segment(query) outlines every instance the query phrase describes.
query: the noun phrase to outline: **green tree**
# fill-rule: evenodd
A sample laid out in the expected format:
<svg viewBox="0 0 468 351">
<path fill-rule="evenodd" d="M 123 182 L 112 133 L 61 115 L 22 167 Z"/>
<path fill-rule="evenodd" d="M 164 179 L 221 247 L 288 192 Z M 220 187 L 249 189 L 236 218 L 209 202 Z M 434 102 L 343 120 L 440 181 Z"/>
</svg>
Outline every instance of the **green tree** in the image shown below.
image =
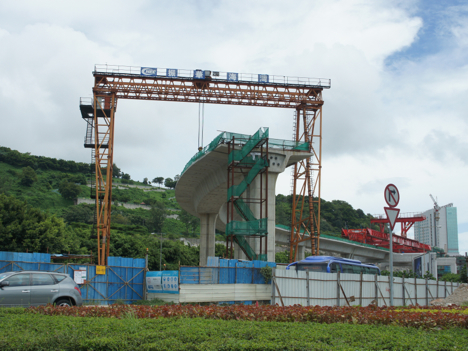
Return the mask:
<svg viewBox="0 0 468 351">
<path fill-rule="evenodd" d="M 289 263 L 289 252 L 287 251 L 282 251 L 284 252 L 279 252 L 275 254 L 275 262 L 278 263 Z"/>
<path fill-rule="evenodd" d="M 126 203 L 130 201 L 131 199 L 131 195 L 128 193 L 124 191 L 122 192 L 120 192 L 118 197 L 119 201 Z"/>
<path fill-rule="evenodd" d="M 148 229 L 152 232 L 158 233 L 162 231 L 162 227 L 163 227 L 166 216 L 166 211 L 163 203 L 161 202 L 156 202 L 151 208 L 149 212 L 149 220 L 147 221 L 147 225 Z"/>
<path fill-rule="evenodd" d="M 112 174 L 113 178 L 120 178 L 121 174 L 121 169 L 115 164 L 113 164 Z"/>
<path fill-rule="evenodd" d="M 148 185 L 148 179 L 146 176 L 143 180 L 143 184 Z"/>
<path fill-rule="evenodd" d="M 166 178 L 164 183 L 165 187 L 170 188 L 175 188 L 177 182 L 176 182 L 171 178 Z"/>
<path fill-rule="evenodd" d="M 460 282 L 460 278 L 461 278 L 459 274 L 451 273 L 447 273 L 438 278 L 442 281 L 455 282 Z"/>
<path fill-rule="evenodd" d="M 71 252 L 77 252 L 79 248 L 79 244 L 76 239 L 67 232 L 65 225 L 62 219 L 55 216 L 44 213 L 37 209 L 31 207 L 27 203 L 5 195 L 0 195 L 0 246 L 3 251 L 14 251 L 19 252 L 27 250 L 31 252 L 50 252 L 54 253 Z"/>
<path fill-rule="evenodd" d="M 151 181 L 154 183 L 159 184 L 159 188 L 163 183 L 164 181 L 164 177 L 156 177 Z"/>
<path fill-rule="evenodd" d="M 468 283 L 467 270 L 467 265 L 465 264 L 460 271 L 460 282 L 464 283 Z"/>
<path fill-rule="evenodd" d="M 226 253 L 226 246 L 222 244 L 215 244 L 215 257 L 225 257 Z"/>
<path fill-rule="evenodd" d="M 185 210 L 181 210 L 178 215 L 178 219 L 183 223 L 185 227 L 184 234 L 194 233 L 195 231 L 199 225 L 200 221 L 198 217 L 192 215 L 186 211 Z"/>
<path fill-rule="evenodd" d="M 86 204 L 81 204 L 76 206 L 72 206 L 68 208 L 63 211 L 62 218 L 68 223 L 74 223 L 72 222 L 92 224 L 94 217 L 94 206 Z"/>
<path fill-rule="evenodd" d="M 22 168 L 22 172 L 20 180 L 20 182 L 22 185 L 30 187 L 33 183 L 37 181 L 37 177 L 36 173 L 30 166 Z"/>
<path fill-rule="evenodd" d="M 60 183 L 59 190 L 60 194 L 66 199 L 70 199 L 71 200 L 75 199 L 80 193 L 82 188 L 74 183 L 66 181 L 64 181 Z"/>
</svg>

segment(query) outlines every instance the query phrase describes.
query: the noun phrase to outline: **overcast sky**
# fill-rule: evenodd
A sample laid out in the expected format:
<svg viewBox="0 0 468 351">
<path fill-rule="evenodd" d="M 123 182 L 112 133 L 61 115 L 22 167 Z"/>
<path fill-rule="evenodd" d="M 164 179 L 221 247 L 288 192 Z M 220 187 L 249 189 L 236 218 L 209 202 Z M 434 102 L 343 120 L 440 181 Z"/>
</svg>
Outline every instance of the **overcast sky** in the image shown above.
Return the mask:
<svg viewBox="0 0 468 351">
<path fill-rule="evenodd" d="M 468 158 L 468 6 L 466 1 L 390 1 L 386 0 L 300 1 L 213 1 L 208 0 L 178 1 L 121 0 L 103 1 L 0 1 L 0 145 L 32 154 L 85 162 L 90 162 L 90 150 L 82 148 L 86 125 L 79 112 L 79 97 L 92 97 L 93 69 L 95 64 L 121 65 L 187 69 L 206 69 L 232 72 L 327 78 L 332 79 L 332 89 L 324 91 L 323 125 L 322 198 L 343 200 L 367 213 L 376 214 L 383 213 L 385 185 L 393 182 L 400 190 L 401 213 L 425 211 L 434 206 L 428 194 L 433 194 L 442 206 L 452 202 L 458 209 L 460 254 L 468 250 L 468 205 L 467 198 Z M 168 102 L 119 100 L 116 118 L 114 162 L 136 180 L 160 176 L 169 177 L 179 174 L 198 147 L 198 105 Z M 261 126 L 269 127 L 271 138 L 291 139 L 293 111 L 251 107 L 207 105 L 205 111 L 204 146 L 222 131 L 252 134 Z M 290 173 L 288 169 L 279 179 L 277 193 L 290 194 Z"/>
</svg>

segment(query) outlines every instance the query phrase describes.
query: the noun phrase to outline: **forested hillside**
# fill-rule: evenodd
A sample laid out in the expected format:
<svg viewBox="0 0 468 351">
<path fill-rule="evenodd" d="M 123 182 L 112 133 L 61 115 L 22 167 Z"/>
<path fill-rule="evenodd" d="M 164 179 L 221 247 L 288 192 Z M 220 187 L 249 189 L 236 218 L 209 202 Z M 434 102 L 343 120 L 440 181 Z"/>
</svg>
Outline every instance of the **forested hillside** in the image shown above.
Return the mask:
<svg viewBox="0 0 468 351">
<path fill-rule="evenodd" d="M 341 236 L 341 228 L 357 228 L 366 227 L 378 230 L 378 226 L 371 226 L 370 221 L 372 218 L 372 214 L 366 214 L 360 209 L 355 210 L 349 203 L 341 200 L 337 200 L 327 201 L 321 198 L 321 219 L 320 223 L 321 227 L 321 233 L 329 235 Z M 279 224 L 290 226 L 291 221 L 292 201 L 292 195 L 285 196 L 280 194 L 276 196 L 276 223 Z M 308 203 L 306 203 L 305 211 L 308 212 Z M 316 214 L 318 209 L 314 208 Z"/>
<path fill-rule="evenodd" d="M 90 192 L 88 185 L 90 165 L 23 153 L 0 146 L 0 251 L 18 251 L 83 254 L 88 254 L 96 249 L 94 222 L 94 205 L 88 204 L 74 205 L 76 197 L 89 198 Z M 179 262 L 183 265 L 197 265 L 199 252 L 198 247 L 189 247 L 176 240 L 181 237 L 199 237 L 199 219 L 180 209 L 175 199 L 174 189 L 179 176 L 172 178 L 155 177 L 151 182 L 145 177 L 142 182 L 132 180 L 130 175 L 115 165 L 113 173 L 114 184 L 120 186 L 112 191 L 112 217 L 110 254 L 114 256 L 135 257 L 144 257 L 147 248 L 149 248 L 150 269 L 159 269 L 160 233 L 164 233 L 162 262 L 168 268 L 176 268 Z M 370 226 L 370 215 L 365 213 L 360 209 L 354 210 L 350 204 L 339 200 L 327 201 L 322 199 L 322 216 L 321 221 L 322 233 L 339 236 L 342 227 L 356 228 Z M 278 224 L 290 225 L 291 207 L 291 196 L 276 195 L 276 220 Z M 150 207 L 134 209 L 125 208 L 125 204 L 143 204 Z M 222 255 L 224 251 L 223 245 L 217 245 L 217 255 Z M 217 239 L 222 240 L 223 236 L 218 234 Z"/>
</svg>

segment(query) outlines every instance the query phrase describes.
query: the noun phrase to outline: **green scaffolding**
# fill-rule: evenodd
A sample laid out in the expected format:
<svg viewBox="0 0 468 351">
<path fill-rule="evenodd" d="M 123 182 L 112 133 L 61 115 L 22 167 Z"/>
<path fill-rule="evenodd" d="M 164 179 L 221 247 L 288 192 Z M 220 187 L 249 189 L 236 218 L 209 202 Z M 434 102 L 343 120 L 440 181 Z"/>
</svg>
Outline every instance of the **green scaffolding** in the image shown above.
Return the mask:
<svg viewBox="0 0 468 351">
<path fill-rule="evenodd" d="M 263 218 L 261 219 L 256 219 L 252 221 L 232 221 L 226 224 L 226 235 L 239 235 L 243 236 L 260 235 L 265 235 L 267 232 L 268 218 Z"/>
<path fill-rule="evenodd" d="M 246 177 L 237 185 L 231 186 L 228 190 L 227 200 L 229 201 L 232 197 L 240 197 L 242 193 L 244 193 L 247 188 L 260 172 L 268 166 L 268 160 L 262 158 L 258 158 L 254 165 L 248 173 Z"/>
<path fill-rule="evenodd" d="M 229 155 L 228 162 L 230 164 L 235 161 L 240 162 L 255 148 L 266 142 L 269 135 L 269 128 L 260 128 L 245 144 L 240 150 L 236 150 L 232 151 Z"/>
<path fill-rule="evenodd" d="M 200 151 L 195 154 L 189 161 L 186 165 L 181 173 L 182 174 L 194 163 L 199 159 L 208 153 L 214 150 L 218 145 L 226 143 L 234 137 L 237 142 L 242 143 L 248 143 L 251 137 L 247 135 L 237 133 L 223 132 L 216 137 L 213 141 Z M 278 139 L 269 139 L 269 148 L 287 150 L 306 151 L 310 151 L 309 144 L 308 142 L 302 142 L 290 141 Z M 245 159 L 250 157 L 246 156 L 242 162 L 247 162 Z M 266 132 L 268 134 L 268 128 Z M 259 133 L 260 131 L 255 134 Z"/>
<path fill-rule="evenodd" d="M 226 224 L 226 235 L 232 235 L 234 240 L 241 248 L 248 257 L 253 260 L 257 259 L 266 260 L 266 254 L 261 254 L 257 255 L 244 236 L 263 236 L 267 235 L 268 229 L 268 218 L 257 219 L 254 215 L 248 204 L 244 202 L 241 196 L 252 182 L 269 164 L 268 160 L 264 157 L 255 158 L 250 155 L 253 150 L 266 143 L 269 133 L 268 128 L 260 128 L 254 135 L 247 140 L 239 138 L 234 139 L 236 143 L 244 143 L 243 147 L 237 150 L 233 150 L 229 155 L 229 164 L 235 162 L 237 167 L 251 167 L 245 178 L 237 185 L 232 186 L 228 189 L 227 202 L 232 201 L 233 205 L 237 213 L 245 220 L 241 221 L 233 220 Z"/>
</svg>

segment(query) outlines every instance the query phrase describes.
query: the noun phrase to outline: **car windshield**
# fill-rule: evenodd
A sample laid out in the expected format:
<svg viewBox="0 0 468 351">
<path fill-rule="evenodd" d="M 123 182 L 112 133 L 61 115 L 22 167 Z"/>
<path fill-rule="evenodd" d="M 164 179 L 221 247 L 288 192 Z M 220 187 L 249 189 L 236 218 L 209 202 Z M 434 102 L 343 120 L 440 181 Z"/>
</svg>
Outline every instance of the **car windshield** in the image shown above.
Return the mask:
<svg viewBox="0 0 468 351">
<path fill-rule="evenodd" d="M 0 276 L 0 281 L 1 281 L 12 274 L 13 274 L 12 272 L 9 272 L 5 273 L 1 273 Z"/>
</svg>

